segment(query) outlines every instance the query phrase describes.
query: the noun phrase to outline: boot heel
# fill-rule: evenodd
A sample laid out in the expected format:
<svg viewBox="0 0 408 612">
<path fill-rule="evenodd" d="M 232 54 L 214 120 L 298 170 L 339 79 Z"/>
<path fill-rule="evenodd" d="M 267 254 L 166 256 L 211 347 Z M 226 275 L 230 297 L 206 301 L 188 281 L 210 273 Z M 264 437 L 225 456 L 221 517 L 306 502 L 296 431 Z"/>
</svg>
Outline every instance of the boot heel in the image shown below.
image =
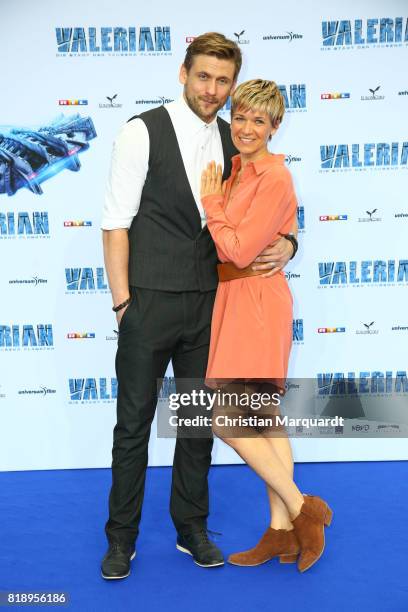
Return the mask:
<svg viewBox="0 0 408 612">
<path fill-rule="evenodd" d="M 279 559 L 281 564 L 283 564 L 296 563 L 298 555 L 298 552 L 297 554 L 285 555 L 280 555 Z"/>
<path fill-rule="evenodd" d="M 326 513 L 324 518 L 324 522 L 325 526 L 330 526 L 331 522 L 332 522 L 333 512 L 329 506 L 327 506 Z"/>
</svg>

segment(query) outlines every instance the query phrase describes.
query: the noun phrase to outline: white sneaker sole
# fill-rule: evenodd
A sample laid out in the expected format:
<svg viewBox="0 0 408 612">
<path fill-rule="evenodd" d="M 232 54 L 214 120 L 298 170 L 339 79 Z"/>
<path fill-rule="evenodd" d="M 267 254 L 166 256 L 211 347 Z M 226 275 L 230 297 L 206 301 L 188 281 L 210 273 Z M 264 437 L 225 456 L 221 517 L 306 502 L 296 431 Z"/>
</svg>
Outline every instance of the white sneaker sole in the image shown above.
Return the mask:
<svg viewBox="0 0 408 612">
<path fill-rule="evenodd" d="M 226 563 L 223 561 L 211 564 L 206 564 L 200 563 L 193 558 L 195 564 L 196 564 L 201 567 L 207 568 L 214 567 L 222 566 Z M 193 556 L 191 552 L 187 549 L 178 544 L 176 544 L 176 548 L 180 551 L 191 556 Z"/>
<path fill-rule="evenodd" d="M 116 580 L 123 579 L 129 576 L 130 574 L 130 569 L 129 572 L 127 574 L 120 576 L 107 576 L 102 573 L 104 572 L 101 572 L 101 576 L 106 580 Z M 130 562 L 131 561 L 135 558 L 136 554 L 136 551 L 135 551 L 130 558 Z"/>
</svg>

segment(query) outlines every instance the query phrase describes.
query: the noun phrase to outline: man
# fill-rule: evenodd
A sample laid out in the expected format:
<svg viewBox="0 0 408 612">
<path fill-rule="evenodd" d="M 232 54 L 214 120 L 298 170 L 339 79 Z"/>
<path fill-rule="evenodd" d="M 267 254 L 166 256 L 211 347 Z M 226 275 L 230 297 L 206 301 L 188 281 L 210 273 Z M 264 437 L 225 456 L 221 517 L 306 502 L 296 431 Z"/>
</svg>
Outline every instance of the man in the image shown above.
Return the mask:
<svg viewBox="0 0 408 612">
<path fill-rule="evenodd" d="M 113 481 L 109 502 L 109 518 L 105 529 L 110 546 L 102 564 L 102 576 L 107 579 L 125 578 L 130 572 L 130 562 L 134 557 L 144 491 L 149 435 L 157 400 L 157 380 L 163 377 L 171 359 L 178 388 L 188 386 L 188 379 L 203 379 L 206 371 L 212 310 L 217 282 L 215 246 L 205 225 L 205 216 L 200 200 L 200 180 L 202 171 L 211 159 L 224 166 L 224 180 L 230 173 L 232 155 L 236 153 L 230 137 L 229 124 L 216 117 L 235 85 L 242 61 L 239 46 L 220 34 L 210 33 L 197 37 L 188 47 L 179 78 L 185 89 L 180 100 L 133 117 L 122 129 L 115 143 L 102 225 L 105 261 L 119 328 L 116 368 L 118 381 L 117 422 L 114 431 L 112 474 Z M 207 477 L 211 459 L 212 439 L 179 437 L 176 442 L 174 459 L 170 511 L 178 534 L 177 548 L 192 555 L 195 562 L 202 567 L 212 567 L 224 564 L 222 553 L 207 537 L 208 497 Z M 269 272 L 286 264 L 294 249 L 290 241 L 282 239 L 279 246 L 265 251 L 256 261 Z"/>
</svg>

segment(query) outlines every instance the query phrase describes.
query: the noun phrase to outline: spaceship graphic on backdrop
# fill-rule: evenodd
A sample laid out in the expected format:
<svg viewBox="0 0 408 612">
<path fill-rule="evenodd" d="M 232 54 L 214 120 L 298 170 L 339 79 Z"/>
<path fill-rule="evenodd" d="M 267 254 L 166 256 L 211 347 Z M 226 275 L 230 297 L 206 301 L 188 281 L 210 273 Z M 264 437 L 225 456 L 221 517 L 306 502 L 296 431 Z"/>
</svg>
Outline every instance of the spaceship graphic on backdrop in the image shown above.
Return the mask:
<svg viewBox="0 0 408 612">
<path fill-rule="evenodd" d="M 97 136 L 91 117 L 82 117 L 78 114 L 67 117 L 62 114 L 49 125 L 34 129 L 20 127 L 0 126 L 0 194 L 14 195 L 19 189 L 25 187 L 38 195 L 43 193 L 40 184 L 65 169 L 77 172 L 80 168 L 79 154 L 89 148 L 89 141 Z"/>
</svg>

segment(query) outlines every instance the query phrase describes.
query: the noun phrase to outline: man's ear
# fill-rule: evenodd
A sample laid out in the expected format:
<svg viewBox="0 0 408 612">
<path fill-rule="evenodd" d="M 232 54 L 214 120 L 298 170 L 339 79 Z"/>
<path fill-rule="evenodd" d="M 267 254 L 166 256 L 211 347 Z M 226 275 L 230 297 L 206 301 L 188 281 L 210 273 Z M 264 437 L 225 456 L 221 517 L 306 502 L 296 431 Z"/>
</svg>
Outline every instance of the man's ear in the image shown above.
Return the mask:
<svg viewBox="0 0 408 612">
<path fill-rule="evenodd" d="M 230 96 L 232 95 L 236 88 L 237 84 L 237 80 L 236 78 L 233 82 L 230 92 Z"/>
<path fill-rule="evenodd" d="M 187 74 L 187 70 L 184 64 L 182 64 L 180 68 L 179 75 L 179 82 L 184 85 L 186 83 L 188 72 Z"/>
</svg>

